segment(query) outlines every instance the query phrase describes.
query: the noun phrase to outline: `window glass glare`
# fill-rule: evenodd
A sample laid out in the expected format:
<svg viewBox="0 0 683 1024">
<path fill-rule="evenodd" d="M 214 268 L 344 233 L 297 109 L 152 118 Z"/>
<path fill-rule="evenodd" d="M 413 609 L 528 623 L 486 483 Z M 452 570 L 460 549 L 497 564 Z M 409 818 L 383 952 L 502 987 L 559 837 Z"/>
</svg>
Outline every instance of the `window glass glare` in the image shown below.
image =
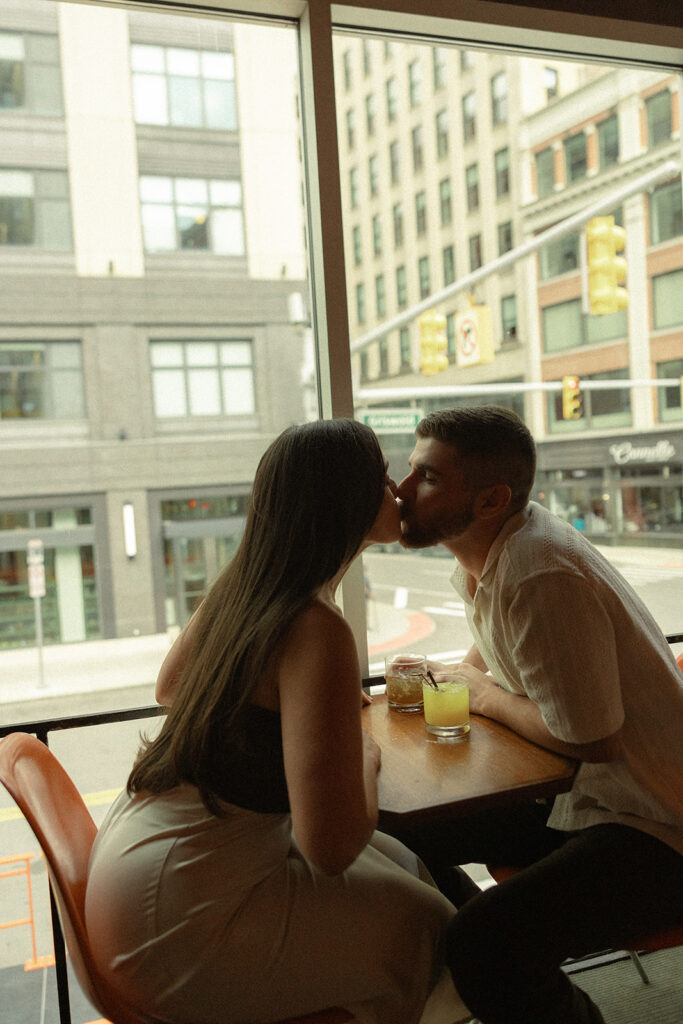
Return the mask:
<svg viewBox="0 0 683 1024">
<path fill-rule="evenodd" d="M 170 73 L 178 75 L 194 76 L 195 77 L 199 74 L 200 64 L 199 52 L 193 50 L 176 48 L 168 48 L 167 52 L 167 68 Z"/>
<path fill-rule="evenodd" d="M 173 198 L 173 188 L 171 178 L 152 176 L 140 176 L 140 196 L 143 203 L 154 202 L 164 203 L 171 202 Z"/>
<path fill-rule="evenodd" d="M 134 71 L 164 72 L 164 51 L 162 47 L 147 45 L 133 44 L 131 47 L 131 65 Z"/>
</svg>

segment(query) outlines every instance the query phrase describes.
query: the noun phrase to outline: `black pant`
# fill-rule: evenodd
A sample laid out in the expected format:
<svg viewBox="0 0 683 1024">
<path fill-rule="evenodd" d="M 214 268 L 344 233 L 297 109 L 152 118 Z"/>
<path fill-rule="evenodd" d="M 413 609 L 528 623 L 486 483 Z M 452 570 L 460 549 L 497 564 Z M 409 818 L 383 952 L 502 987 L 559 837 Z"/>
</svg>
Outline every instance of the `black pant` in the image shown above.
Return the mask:
<svg viewBox="0 0 683 1024">
<path fill-rule="evenodd" d="M 639 830 L 621 825 L 599 825 L 571 834 L 546 828 L 547 807 L 535 804 L 514 811 L 425 828 L 418 833 L 402 833 L 399 837 L 419 854 L 448 895 L 454 881 L 448 870 L 451 864 L 473 862 L 507 864 L 524 868 L 510 879 L 466 900 L 453 920 L 447 939 L 449 964 L 456 986 L 469 1009 L 485 1024 L 600 1024 L 604 1019 L 587 995 L 574 985 L 560 967 L 564 960 L 607 949 L 631 948 L 634 940 L 650 931 L 683 921 L 683 857 L 665 844 Z"/>
</svg>

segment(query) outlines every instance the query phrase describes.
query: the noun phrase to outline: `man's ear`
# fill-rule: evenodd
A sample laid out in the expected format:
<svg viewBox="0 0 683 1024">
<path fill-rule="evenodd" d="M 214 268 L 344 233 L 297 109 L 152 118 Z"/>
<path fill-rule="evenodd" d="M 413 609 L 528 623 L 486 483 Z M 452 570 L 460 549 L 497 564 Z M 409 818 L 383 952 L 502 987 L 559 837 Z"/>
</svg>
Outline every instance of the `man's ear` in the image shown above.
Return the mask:
<svg viewBox="0 0 683 1024">
<path fill-rule="evenodd" d="M 508 509 L 511 499 L 511 488 L 505 484 L 499 484 L 484 488 L 480 491 L 475 500 L 475 507 L 478 517 L 484 519 L 489 519 L 494 518 L 502 514 Z"/>
</svg>

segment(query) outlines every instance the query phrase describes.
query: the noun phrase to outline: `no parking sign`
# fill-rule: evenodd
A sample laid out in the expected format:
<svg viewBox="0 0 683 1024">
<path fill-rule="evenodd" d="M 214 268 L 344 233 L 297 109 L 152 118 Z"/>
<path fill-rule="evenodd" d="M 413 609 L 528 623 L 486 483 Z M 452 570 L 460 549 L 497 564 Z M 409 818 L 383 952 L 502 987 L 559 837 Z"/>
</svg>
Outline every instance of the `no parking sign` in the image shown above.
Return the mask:
<svg viewBox="0 0 683 1024">
<path fill-rule="evenodd" d="M 456 361 L 458 366 L 467 366 L 492 362 L 494 357 L 493 345 L 491 309 L 486 306 L 473 306 L 465 312 L 457 315 L 456 320 Z"/>
</svg>

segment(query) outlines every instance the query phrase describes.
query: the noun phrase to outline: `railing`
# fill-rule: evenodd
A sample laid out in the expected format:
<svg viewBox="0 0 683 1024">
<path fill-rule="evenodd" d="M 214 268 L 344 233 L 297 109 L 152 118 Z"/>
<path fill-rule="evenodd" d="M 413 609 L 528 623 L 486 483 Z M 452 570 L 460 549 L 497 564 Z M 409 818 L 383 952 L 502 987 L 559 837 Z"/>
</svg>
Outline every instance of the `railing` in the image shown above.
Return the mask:
<svg viewBox="0 0 683 1024">
<path fill-rule="evenodd" d="M 0 738 L 15 732 L 24 732 L 32 734 L 49 746 L 48 738 L 50 733 L 64 730 L 152 718 L 165 714 L 165 709 L 157 705 L 151 705 L 131 709 L 71 716 L 59 719 L 48 719 L 31 722 L 25 722 L 0 727 Z M 50 900 L 60 1024 L 72 1024 L 70 1008 L 69 987 L 66 958 L 66 951 L 57 908 L 51 886 L 50 888 Z M 363 679 L 363 687 L 367 690 L 372 686 L 383 683 L 383 677 L 378 676 Z M 672 645 L 683 642 L 683 633 L 666 635 L 667 642 Z"/>
</svg>

